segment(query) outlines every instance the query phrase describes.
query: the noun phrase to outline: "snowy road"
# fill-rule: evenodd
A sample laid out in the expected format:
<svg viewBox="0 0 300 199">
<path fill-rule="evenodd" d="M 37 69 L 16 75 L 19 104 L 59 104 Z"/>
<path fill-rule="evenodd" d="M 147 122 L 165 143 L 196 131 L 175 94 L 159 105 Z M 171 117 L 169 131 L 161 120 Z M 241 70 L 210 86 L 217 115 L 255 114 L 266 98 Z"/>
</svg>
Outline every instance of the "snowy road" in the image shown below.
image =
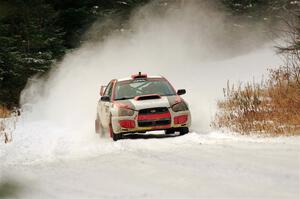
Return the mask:
<svg viewBox="0 0 300 199">
<path fill-rule="evenodd" d="M 98 151 L 87 157 L 58 158 L 52 161 L 25 164 L 15 163 L 1 164 L 2 174 L 2 180 L 7 180 L 16 184 L 16 194 L 11 194 L 10 199 L 15 197 L 24 198 L 300 198 L 300 152 L 299 137 L 287 138 L 256 138 L 236 136 L 213 132 L 205 134 L 191 133 L 181 137 L 157 139 L 126 139 L 113 143 L 109 139 L 99 143 L 105 152 Z"/>
</svg>

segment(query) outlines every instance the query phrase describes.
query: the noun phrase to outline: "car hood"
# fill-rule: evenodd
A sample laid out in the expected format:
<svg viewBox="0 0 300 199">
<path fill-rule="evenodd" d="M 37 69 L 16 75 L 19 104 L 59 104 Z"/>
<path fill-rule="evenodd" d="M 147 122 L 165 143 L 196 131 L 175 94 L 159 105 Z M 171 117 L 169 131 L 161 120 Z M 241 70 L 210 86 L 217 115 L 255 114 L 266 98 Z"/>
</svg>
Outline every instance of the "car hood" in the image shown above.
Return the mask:
<svg viewBox="0 0 300 199">
<path fill-rule="evenodd" d="M 120 101 L 120 103 L 128 105 L 128 106 L 134 108 L 132 109 L 138 110 L 150 108 L 157 107 L 169 107 L 174 104 L 175 100 L 177 96 L 162 96 L 161 98 L 157 99 L 138 100 L 134 99 L 124 100 Z"/>
</svg>

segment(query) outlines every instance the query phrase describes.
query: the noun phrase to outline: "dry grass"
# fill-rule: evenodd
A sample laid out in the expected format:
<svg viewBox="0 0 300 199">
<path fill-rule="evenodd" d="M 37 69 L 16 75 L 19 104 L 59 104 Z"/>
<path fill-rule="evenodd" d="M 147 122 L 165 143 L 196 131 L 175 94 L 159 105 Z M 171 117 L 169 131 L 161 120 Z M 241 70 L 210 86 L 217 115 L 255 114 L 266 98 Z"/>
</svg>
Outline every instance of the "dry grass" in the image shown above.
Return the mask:
<svg viewBox="0 0 300 199">
<path fill-rule="evenodd" d="M 8 143 L 12 141 L 12 134 L 11 129 L 7 127 L 8 123 L 7 123 L 6 119 L 12 117 L 12 112 L 4 106 L 1 106 L 0 104 L 0 142 L 2 138 L 4 142 L 4 143 Z"/>
<path fill-rule="evenodd" d="M 244 86 L 240 85 L 236 86 L 227 84 L 227 89 L 224 89 L 225 100 L 219 100 L 217 105 L 219 110 L 213 123 L 213 127 L 223 128 L 227 128 L 233 131 L 245 134 L 255 133 L 267 135 L 300 135 L 300 66 L 296 67 L 282 67 L 276 70 L 270 70 L 268 78 L 260 83 L 248 83 Z"/>
<path fill-rule="evenodd" d="M 9 109 L 2 105 L 0 105 L 0 118 L 6 118 L 10 116 L 11 115 L 11 111 Z"/>
</svg>

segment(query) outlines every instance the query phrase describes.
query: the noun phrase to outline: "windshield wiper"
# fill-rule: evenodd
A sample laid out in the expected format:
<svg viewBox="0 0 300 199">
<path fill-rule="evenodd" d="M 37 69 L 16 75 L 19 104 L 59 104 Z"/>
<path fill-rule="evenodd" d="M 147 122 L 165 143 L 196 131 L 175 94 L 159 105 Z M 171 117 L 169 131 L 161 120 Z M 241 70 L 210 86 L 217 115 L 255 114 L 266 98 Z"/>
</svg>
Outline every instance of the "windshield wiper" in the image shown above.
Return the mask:
<svg viewBox="0 0 300 199">
<path fill-rule="evenodd" d="M 115 99 L 116 100 L 123 100 L 132 99 L 132 97 L 124 97 Z"/>
</svg>

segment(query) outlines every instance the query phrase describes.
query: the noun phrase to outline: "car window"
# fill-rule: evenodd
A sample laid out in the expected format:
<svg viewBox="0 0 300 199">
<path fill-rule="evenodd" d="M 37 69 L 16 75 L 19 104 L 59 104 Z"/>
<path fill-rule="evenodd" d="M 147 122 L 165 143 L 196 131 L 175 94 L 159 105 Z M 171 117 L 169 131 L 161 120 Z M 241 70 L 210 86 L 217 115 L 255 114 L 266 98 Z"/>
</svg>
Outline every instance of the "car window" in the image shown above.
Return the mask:
<svg viewBox="0 0 300 199">
<path fill-rule="evenodd" d="M 104 93 L 104 96 L 109 96 L 110 98 L 112 94 L 113 82 L 110 82 L 107 87 Z"/>
<path fill-rule="evenodd" d="M 131 80 L 127 81 L 119 82 L 116 83 L 115 96 L 115 100 L 130 99 L 135 98 L 133 97 L 139 96 L 153 94 L 157 94 L 163 96 L 167 96 L 174 95 L 176 94 L 173 88 L 172 87 L 166 80 L 162 79 L 138 79 L 136 80 Z"/>
</svg>

